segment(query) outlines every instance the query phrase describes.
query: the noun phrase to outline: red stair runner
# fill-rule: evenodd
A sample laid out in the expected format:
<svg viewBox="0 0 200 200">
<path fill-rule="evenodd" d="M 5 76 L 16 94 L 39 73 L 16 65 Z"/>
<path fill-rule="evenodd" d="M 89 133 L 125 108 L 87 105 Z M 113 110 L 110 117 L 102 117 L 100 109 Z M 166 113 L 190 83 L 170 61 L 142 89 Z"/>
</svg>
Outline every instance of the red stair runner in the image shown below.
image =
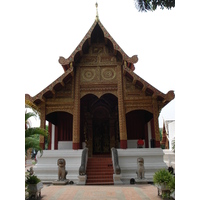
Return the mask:
<svg viewBox="0 0 200 200">
<path fill-rule="evenodd" d="M 113 170 L 112 159 L 109 157 L 91 157 L 93 158 L 88 158 L 87 169 L 86 173 L 87 175 L 87 179 L 86 184 L 89 185 L 112 185 L 114 184 L 113 179 L 113 175 L 114 171 Z"/>
</svg>

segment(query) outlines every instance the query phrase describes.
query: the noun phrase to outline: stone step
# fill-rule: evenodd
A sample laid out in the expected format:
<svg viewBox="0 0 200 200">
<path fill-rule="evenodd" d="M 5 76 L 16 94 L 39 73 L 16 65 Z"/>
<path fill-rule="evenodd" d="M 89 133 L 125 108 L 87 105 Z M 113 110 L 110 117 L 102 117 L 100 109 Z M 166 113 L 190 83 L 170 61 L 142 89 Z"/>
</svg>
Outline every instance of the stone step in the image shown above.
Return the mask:
<svg viewBox="0 0 200 200">
<path fill-rule="evenodd" d="M 89 166 L 87 167 L 87 171 L 92 170 L 101 170 L 99 171 L 106 170 L 113 170 L 113 167 L 105 166 L 97 166 L 93 165 L 95 166 Z"/>
<path fill-rule="evenodd" d="M 87 182 L 86 185 L 113 185 L 114 184 L 113 181 L 109 182 L 101 182 L 97 181 L 99 182 Z"/>
<path fill-rule="evenodd" d="M 111 178 L 112 180 L 113 174 L 89 174 L 88 176 L 87 174 L 87 179 L 95 179 L 93 178 L 97 179 L 96 178 L 102 179 L 100 178 Z"/>
<path fill-rule="evenodd" d="M 106 158 L 100 157 L 94 157 L 88 159 L 87 168 L 87 172 L 86 170 L 87 175 L 87 179 L 86 184 L 89 185 L 109 185 L 114 184 L 113 181 L 113 169 L 112 162 L 111 158 L 107 157 Z"/>
<path fill-rule="evenodd" d="M 113 174 L 113 171 L 108 170 L 106 171 L 98 171 L 98 175 L 109 175 Z M 87 171 L 87 175 L 96 175 L 97 173 L 97 171 Z"/>
</svg>

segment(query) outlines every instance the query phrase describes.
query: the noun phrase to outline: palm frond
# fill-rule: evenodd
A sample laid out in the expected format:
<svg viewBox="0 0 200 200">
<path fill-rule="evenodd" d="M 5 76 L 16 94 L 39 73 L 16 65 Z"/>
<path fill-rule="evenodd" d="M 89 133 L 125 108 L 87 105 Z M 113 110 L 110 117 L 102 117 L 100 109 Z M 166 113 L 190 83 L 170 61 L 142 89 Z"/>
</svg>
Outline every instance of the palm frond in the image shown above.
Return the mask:
<svg viewBox="0 0 200 200">
<path fill-rule="evenodd" d="M 36 117 L 36 114 L 32 112 L 25 112 L 25 122 L 31 117 L 33 116 Z"/>
<path fill-rule="evenodd" d="M 45 137 L 46 138 L 48 138 L 48 131 L 44 129 L 37 127 L 32 127 L 34 128 L 29 128 L 26 130 L 25 131 L 25 138 L 28 137 L 30 137 L 34 135 L 41 135 Z"/>
<path fill-rule="evenodd" d="M 32 112 L 28 112 L 28 114 L 26 110 L 25 112 L 25 130 L 29 128 L 30 127 L 31 127 L 30 117 L 36 117 L 36 114 Z"/>
<path fill-rule="evenodd" d="M 38 139 L 32 137 L 29 137 L 25 138 L 25 153 L 29 148 L 33 148 L 40 151 L 41 149 L 40 144 Z"/>
</svg>

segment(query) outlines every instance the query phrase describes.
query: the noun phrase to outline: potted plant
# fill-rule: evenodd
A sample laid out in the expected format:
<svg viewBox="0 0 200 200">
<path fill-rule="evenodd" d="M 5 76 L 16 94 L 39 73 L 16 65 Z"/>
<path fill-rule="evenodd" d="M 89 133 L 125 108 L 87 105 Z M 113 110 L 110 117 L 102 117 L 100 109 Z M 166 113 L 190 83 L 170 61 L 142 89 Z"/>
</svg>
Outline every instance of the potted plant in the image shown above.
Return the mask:
<svg viewBox="0 0 200 200">
<path fill-rule="evenodd" d="M 169 198 L 170 194 L 170 184 L 173 180 L 173 176 L 170 172 L 165 169 L 160 169 L 159 171 L 155 172 L 154 176 L 153 177 L 153 181 L 156 186 L 157 186 L 158 190 L 158 195 L 160 196 L 161 194 L 163 198 Z"/>
<path fill-rule="evenodd" d="M 41 181 L 37 176 L 33 175 L 31 175 L 29 174 L 26 178 L 25 185 L 27 186 L 27 190 L 29 194 L 30 197 L 33 196 L 35 197 L 35 200 L 38 196 L 38 194 L 41 198 L 41 190 L 43 187 L 43 185 Z"/>
<path fill-rule="evenodd" d="M 172 199 L 175 199 L 175 176 L 172 176 L 172 180 L 169 184 L 170 194 L 171 192 L 170 196 L 174 198 Z"/>
</svg>

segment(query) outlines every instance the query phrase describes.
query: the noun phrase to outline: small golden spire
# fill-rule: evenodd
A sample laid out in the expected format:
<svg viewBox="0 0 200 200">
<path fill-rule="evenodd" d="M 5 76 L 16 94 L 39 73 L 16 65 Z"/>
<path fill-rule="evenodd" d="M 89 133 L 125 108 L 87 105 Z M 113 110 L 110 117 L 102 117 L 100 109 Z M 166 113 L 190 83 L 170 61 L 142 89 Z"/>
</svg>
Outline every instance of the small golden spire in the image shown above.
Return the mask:
<svg viewBox="0 0 200 200">
<path fill-rule="evenodd" d="M 98 4 L 97 1 L 95 5 L 96 7 L 96 21 L 99 21 L 98 8 Z"/>
</svg>

